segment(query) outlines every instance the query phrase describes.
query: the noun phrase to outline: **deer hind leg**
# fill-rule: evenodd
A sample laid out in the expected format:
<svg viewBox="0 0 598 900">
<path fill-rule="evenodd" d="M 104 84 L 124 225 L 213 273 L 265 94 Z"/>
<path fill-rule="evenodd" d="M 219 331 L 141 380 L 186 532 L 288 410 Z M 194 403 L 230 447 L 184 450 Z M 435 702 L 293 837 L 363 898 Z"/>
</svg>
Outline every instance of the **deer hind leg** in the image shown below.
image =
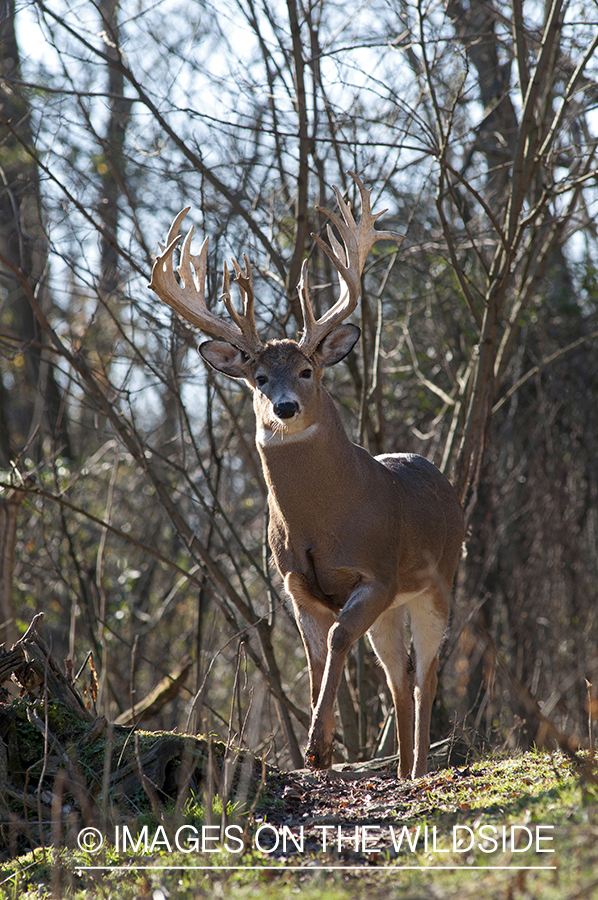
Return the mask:
<svg viewBox="0 0 598 900">
<path fill-rule="evenodd" d="M 415 701 L 415 754 L 412 774 L 414 778 L 425 775 L 427 770 L 427 759 L 430 743 L 430 723 L 432 707 L 437 686 L 438 653 L 447 624 L 448 604 L 440 588 L 432 587 L 429 591 L 413 600 L 408 606 L 410 617 L 415 659 L 414 697 Z"/>
<path fill-rule="evenodd" d="M 405 645 L 404 625 L 405 611 L 403 606 L 389 608 L 384 611 L 368 631 L 368 636 L 375 652 L 384 670 L 395 708 L 395 718 L 399 756 L 398 777 L 409 778 L 413 768 L 413 686 L 411 672 L 411 663 Z"/>
</svg>

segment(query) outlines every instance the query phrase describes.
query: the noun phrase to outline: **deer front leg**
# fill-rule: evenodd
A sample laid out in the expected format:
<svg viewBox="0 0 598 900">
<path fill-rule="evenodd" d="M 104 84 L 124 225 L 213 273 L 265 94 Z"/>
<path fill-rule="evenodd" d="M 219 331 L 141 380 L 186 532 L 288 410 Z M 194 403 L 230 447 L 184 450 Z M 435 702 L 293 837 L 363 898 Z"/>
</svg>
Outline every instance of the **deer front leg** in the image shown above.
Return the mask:
<svg viewBox="0 0 598 900">
<path fill-rule="evenodd" d="M 357 587 L 341 611 L 337 620 L 328 631 L 326 660 L 320 692 L 313 714 L 306 750 L 306 763 L 310 768 L 319 769 L 330 768 L 332 758 L 334 727 L 334 706 L 346 656 L 351 645 L 366 632 L 388 605 L 388 592 L 377 581 Z"/>
<path fill-rule="evenodd" d="M 334 613 L 311 595 L 308 590 L 303 576 L 295 572 L 291 572 L 286 575 L 284 583 L 286 589 L 292 600 L 295 616 L 303 641 L 307 658 L 310 681 L 311 708 L 313 713 L 319 696 L 327 655 L 327 639 L 329 631 L 335 621 Z"/>
</svg>

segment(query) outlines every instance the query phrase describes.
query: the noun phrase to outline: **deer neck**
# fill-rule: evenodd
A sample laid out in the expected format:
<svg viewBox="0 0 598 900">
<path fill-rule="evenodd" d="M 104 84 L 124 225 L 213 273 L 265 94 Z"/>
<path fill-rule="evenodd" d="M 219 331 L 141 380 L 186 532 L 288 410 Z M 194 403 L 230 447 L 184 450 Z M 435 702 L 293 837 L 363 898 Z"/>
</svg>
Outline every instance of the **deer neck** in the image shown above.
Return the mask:
<svg viewBox="0 0 598 900">
<path fill-rule="evenodd" d="M 256 443 L 260 454 L 265 478 L 270 492 L 270 505 L 278 508 L 286 520 L 302 519 L 306 516 L 313 517 L 317 509 L 323 505 L 328 509 L 333 505 L 334 496 L 342 496 L 344 481 L 351 482 L 355 467 L 355 447 L 348 438 L 331 397 L 325 389 L 321 388 L 319 413 L 312 424 L 302 431 L 292 434 L 274 433 L 258 428 Z"/>
</svg>

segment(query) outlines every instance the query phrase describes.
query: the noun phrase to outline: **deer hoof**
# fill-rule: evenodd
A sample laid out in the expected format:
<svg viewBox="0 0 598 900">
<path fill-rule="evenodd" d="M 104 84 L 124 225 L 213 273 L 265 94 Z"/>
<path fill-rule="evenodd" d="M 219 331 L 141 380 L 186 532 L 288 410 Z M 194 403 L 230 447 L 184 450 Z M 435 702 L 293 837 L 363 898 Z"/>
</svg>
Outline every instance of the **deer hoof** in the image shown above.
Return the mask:
<svg viewBox="0 0 598 900">
<path fill-rule="evenodd" d="M 306 749 L 305 761 L 308 768 L 318 770 L 330 768 L 332 760 L 332 748 L 331 746 L 323 752 L 317 748 L 308 747 Z"/>
</svg>

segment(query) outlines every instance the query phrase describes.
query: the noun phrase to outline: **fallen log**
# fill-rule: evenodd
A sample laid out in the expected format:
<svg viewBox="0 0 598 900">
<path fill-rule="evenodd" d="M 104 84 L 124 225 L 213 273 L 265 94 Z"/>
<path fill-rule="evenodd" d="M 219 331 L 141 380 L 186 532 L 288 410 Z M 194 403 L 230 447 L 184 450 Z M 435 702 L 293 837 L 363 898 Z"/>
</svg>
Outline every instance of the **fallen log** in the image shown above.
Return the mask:
<svg viewBox="0 0 598 900">
<path fill-rule="evenodd" d="M 70 670 L 64 675 L 38 631 L 42 613 L 35 616 L 25 634 L 8 650 L 0 646 L 0 823 L 7 825 L 11 842 L 26 841 L 31 847 L 56 840 L 56 816 L 65 816 L 64 827 L 77 830 L 81 822 L 96 821 L 107 815 L 114 821 L 127 820 L 142 809 L 152 809 L 156 820 L 162 820 L 164 804 L 176 801 L 176 810 L 182 810 L 187 798 L 203 791 L 208 798 L 222 791 L 223 808 L 244 771 L 243 797 L 252 789 L 261 794 L 264 765 L 250 754 L 200 736 L 144 731 L 139 728 L 140 717 L 153 715 L 178 693 L 191 670 L 192 660 L 186 657 L 146 698 L 110 725 L 104 717 L 95 715 L 93 697 L 86 699 L 78 691 Z M 21 698 L 10 697 L 1 685 L 10 679 L 21 687 Z"/>
</svg>

